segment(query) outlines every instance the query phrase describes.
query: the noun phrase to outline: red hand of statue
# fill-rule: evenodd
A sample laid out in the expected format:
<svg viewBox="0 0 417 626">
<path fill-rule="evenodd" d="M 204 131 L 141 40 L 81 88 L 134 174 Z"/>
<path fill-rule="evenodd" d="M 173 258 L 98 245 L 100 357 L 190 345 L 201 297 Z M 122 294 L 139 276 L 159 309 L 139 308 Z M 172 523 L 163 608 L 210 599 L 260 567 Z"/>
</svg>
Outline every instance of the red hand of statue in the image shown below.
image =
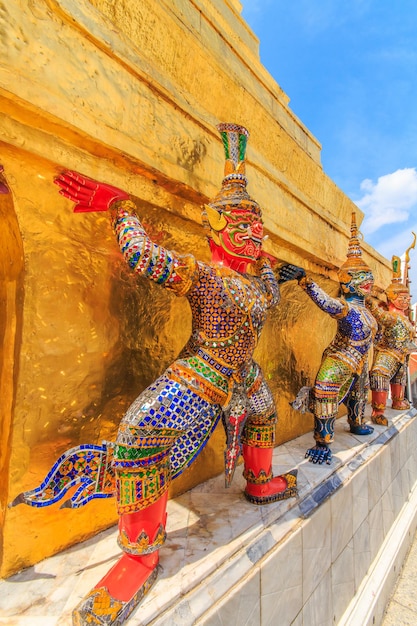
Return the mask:
<svg viewBox="0 0 417 626">
<path fill-rule="evenodd" d="M 59 193 L 77 204 L 76 205 L 73 212 L 83 212 L 106 211 L 114 201 L 128 199 L 129 195 L 124 191 L 112 186 L 81 175 L 71 170 L 67 170 L 58 176 L 54 181 L 60 188 Z"/>
</svg>

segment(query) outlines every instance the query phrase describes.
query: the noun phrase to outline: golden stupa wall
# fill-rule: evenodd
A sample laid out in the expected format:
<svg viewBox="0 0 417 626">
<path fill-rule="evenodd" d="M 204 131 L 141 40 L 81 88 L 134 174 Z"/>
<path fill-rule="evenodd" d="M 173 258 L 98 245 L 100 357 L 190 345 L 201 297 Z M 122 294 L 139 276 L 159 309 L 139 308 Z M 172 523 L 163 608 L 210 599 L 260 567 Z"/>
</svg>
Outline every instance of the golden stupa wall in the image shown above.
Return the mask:
<svg viewBox="0 0 417 626">
<path fill-rule="evenodd" d="M 190 323 L 187 302 L 134 277 L 120 258 L 105 214 L 72 214 L 72 204 L 59 195 L 52 179 L 66 167 L 131 191 L 140 201 L 142 218 L 154 240 L 180 252 L 190 251 L 204 260 L 209 258 L 201 221 L 201 205 L 218 192 L 223 174 L 224 153 L 215 125 L 223 120 L 244 124 L 251 132 L 247 153 L 248 190 L 263 208 L 269 251 L 280 259 L 305 266 L 330 293 L 337 294 L 336 269 L 345 259 L 352 209 L 362 220 L 362 214 L 323 172 L 320 162 L 320 144 L 292 113 L 286 96 L 259 62 L 258 42 L 241 17 L 239 0 L 0 0 L 0 159 L 10 194 L 0 194 L 1 228 L 0 314 L 2 345 L 0 369 L 1 403 L 1 453 L 2 577 L 90 536 L 117 521 L 113 499 L 96 501 L 79 510 L 61 509 L 59 503 L 45 509 L 6 506 L 20 491 L 36 487 L 57 458 L 69 447 L 114 438 L 120 420 L 130 401 L 168 365 L 187 339 Z M 323 349 L 334 331 L 333 323 L 312 304 L 298 286 L 290 283 L 282 288 L 282 302 L 271 315 L 256 355 L 273 389 L 279 413 L 278 444 L 312 428 L 312 417 L 295 414 L 288 406 L 301 385 L 312 381 Z M 194 465 L 172 487 L 176 494 L 222 471 L 224 437 L 220 427 Z M 384 287 L 390 279 L 388 263 L 364 243 L 366 261 L 374 268 L 378 283 Z"/>
</svg>

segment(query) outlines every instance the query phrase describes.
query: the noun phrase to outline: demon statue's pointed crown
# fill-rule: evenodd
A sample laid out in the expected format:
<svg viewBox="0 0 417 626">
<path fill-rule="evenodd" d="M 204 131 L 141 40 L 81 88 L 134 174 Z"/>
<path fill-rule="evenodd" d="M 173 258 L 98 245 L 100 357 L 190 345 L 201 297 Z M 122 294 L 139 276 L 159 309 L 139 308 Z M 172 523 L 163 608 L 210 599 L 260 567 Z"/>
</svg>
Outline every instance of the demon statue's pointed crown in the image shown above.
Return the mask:
<svg viewBox="0 0 417 626">
<path fill-rule="evenodd" d="M 245 174 L 245 153 L 249 132 L 242 126 L 231 123 L 223 123 L 217 126 L 222 139 L 226 158 L 224 176 L 220 192 L 216 196 L 210 203 L 205 205 L 202 215 L 204 226 L 207 230 L 208 240 L 214 262 L 226 263 L 230 268 L 240 272 L 245 272 L 248 266 L 261 257 L 263 234 L 263 226 L 260 206 L 249 195 L 246 189 L 247 181 Z"/>
<path fill-rule="evenodd" d="M 220 192 L 216 196 L 205 208 L 206 216 L 209 220 L 210 226 L 216 230 L 220 230 L 219 226 L 226 223 L 221 219 L 224 213 L 232 213 L 237 210 L 249 212 L 261 219 L 261 210 L 257 202 L 250 197 L 246 189 L 248 181 L 246 177 L 245 159 L 247 142 L 249 137 L 249 132 L 245 127 L 232 123 L 221 123 L 217 127 L 222 140 L 225 152 L 225 162 L 224 175 Z M 217 216 L 213 214 L 213 210 L 217 212 Z M 220 220 L 220 224 L 216 224 L 216 220 Z"/>
<path fill-rule="evenodd" d="M 351 229 L 350 227 L 351 234 L 348 246 L 347 258 L 340 268 L 338 274 L 340 283 L 348 283 L 351 279 L 352 274 L 360 272 L 371 272 L 370 268 L 364 261 L 362 257 L 362 250 L 360 245 L 358 229 L 356 223 L 356 213 L 352 211 L 351 224 Z"/>
<path fill-rule="evenodd" d="M 394 255 L 392 258 L 392 279 L 391 284 L 386 288 L 385 292 L 389 301 L 394 301 L 399 294 L 409 294 L 409 285 L 410 281 L 408 276 L 409 268 L 409 251 L 416 246 L 416 237 L 415 233 L 412 233 L 414 237 L 414 241 L 406 251 L 405 255 L 404 272 L 402 272 L 402 265 L 401 258 Z"/>
</svg>

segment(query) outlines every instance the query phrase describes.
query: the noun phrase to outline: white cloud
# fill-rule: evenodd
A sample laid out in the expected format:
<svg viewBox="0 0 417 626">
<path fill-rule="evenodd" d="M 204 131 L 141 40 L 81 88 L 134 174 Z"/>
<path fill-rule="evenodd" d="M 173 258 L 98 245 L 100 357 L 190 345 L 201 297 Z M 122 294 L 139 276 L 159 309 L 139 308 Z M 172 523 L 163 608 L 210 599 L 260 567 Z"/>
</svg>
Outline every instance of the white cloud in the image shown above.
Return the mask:
<svg viewBox="0 0 417 626">
<path fill-rule="evenodd" d="M 417 204 L 417 172 L 415 168 L 404 168 L 387 175 L 379 177 L 376 183 L 369 179 L 362 180 L 361 189 L 365 194 L 355 203 L 365 212 L 365 217 L 361 227 L 362 232 L 368 235 L 376 231 L 383 226 L 407 221 L 411 211 Z"/>
</svg>

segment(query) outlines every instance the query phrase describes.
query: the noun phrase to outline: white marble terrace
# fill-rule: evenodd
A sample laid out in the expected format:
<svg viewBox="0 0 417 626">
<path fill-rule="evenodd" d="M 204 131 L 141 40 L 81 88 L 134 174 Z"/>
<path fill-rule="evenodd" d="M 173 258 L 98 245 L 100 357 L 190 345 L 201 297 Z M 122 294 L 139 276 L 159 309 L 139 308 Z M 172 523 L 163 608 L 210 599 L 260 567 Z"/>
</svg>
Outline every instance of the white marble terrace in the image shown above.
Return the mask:
<svg viewBox="0 0 417 626">
<path fill-rule="evenodd" d="M 244 481 L 238 468 L 231 488 L 226 491 L 221 475 L 168 502 L 168 540 L 161 552 L 161 571 L 157 583 L 128 621 L 128 626 L 190 626 L 196 624 L 215 626 L 328 626 L 336 624 L 347 626 L 378 624 L 417 525 L 417 411 L 413 409 L 406 413 L 389 410 L 390 427 L 376 426 L 373 435 L 360 437 L 349 434 L 345 417 L 337 421 L 331 466 L 316 466 L 304 459 L 304 452 L 312 443 L 312 433 L 304 435 L 274 450 L 274 474 L 298 467 L 298 498 L 261 507 L 249 504 L 242 495 Z M 0 582 L 0 624 L 11 626 L 70 626 L 72 609 L 118 558 L 115 527 L 84 543 L 80 544 Z"/>
</svg>

